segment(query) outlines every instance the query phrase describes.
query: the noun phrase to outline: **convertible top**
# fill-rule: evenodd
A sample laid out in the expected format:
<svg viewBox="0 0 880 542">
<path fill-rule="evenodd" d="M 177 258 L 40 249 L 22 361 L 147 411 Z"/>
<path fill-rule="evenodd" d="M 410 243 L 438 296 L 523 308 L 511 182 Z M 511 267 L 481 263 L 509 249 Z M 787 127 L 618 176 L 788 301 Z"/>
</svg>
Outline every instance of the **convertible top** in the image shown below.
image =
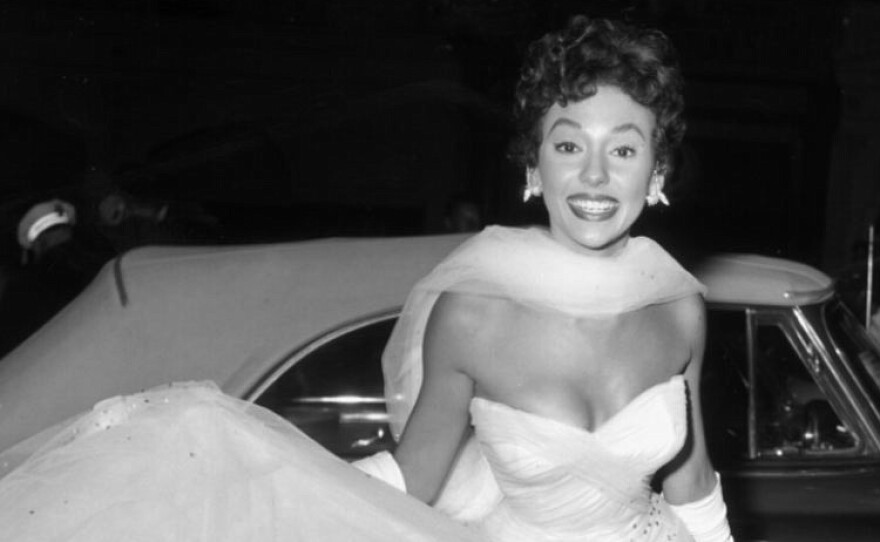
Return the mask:
<svg viewBox="0 0 880 542">
<path fill-rule="evenodd" d="M 263 372 L 300 347 L 344 322 L 399 308 L 413 284 L 465 238 L 461 236 L 376 239 L 333 239 L 283 244 L 228 247 L 149 247 L 135 250 L 106 265 L 86 290 L 29 339 L 0 362 L 0 450 L 86 409 L 104 397 L 130 393 L 172 381 L 213 380 L 226 392 L 240 397 Z"/>
</svg>

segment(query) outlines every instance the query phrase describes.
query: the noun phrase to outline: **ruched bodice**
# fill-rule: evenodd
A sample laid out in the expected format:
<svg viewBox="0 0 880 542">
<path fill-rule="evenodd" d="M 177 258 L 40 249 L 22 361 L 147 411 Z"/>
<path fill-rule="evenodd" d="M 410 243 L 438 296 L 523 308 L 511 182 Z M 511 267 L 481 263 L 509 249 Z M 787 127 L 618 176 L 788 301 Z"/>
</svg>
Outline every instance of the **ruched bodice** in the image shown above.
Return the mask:
<svg viewBox="0 0 880 542">
<path fill-rule="evenodd" d="M 687 433 L 686 395 L 683 377 L 676 377 L 647 389 L 593 432 L 481 398 L 472 399 L 471 411 L 476 437 L 503 494 L 503 500 L 485 521 L 485 529 L 491 539 L 507 541 L 530 540 L 688 540 L 689 536 L 650 486 L 651 476 L 680 450 Z"/>
</svg>

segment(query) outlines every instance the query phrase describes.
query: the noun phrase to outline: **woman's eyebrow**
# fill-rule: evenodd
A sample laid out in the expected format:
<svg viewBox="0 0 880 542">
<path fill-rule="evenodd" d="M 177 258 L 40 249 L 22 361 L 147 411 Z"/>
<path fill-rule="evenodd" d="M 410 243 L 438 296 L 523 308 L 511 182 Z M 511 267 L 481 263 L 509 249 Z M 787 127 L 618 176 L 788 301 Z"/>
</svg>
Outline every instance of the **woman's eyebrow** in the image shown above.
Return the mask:
<svg viewBox="0 0 880 542">
<path fill-rule="evenodd" d="M 643 139 L 647 139 L 644 133 L 639 126 L 634 123 L 625 123 L 615 127 L 612 131 L 614 133 L 620 133 L 630 131 L 634 131 Z"/>
<path fill-rule="evenodd" d="M 560 126 L 564 126 L 571 127 L 576 129 L 581 130 L 582 128 L 581 124 L 575 121 L 565 117 L 560 117 L 554 121 L 548 130 L 548 133 L 552 132 L 555 129 Z"/>
<path fill-rule="evenodd" d="M 645 134 L 637 124 L 629 122 L 616 126 L 612 129 L 612 133 L 618 134 L 630 131 L 636 132 L 643 140 L 648 140 Z M 561 117 L 556 119 L 547 131 L 548 134 L 552 132 L 557 128 L 561 126 L 570 127 L 581 131 L 583 128 L 581 124 L 571 119 L 565 117 Z"/>
</svg>

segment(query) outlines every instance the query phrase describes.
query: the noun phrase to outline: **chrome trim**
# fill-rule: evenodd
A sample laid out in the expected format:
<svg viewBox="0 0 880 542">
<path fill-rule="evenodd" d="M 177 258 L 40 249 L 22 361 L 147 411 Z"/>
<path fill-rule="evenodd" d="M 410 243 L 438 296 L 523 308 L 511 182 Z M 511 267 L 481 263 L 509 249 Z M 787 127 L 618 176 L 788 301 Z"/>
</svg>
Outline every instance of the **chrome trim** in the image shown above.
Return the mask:
<svg viewBox="0 0 880 542">
<path fill-rule="evenodd" d="M 290 405 L 325 405 L 329 404 L 336 405 L 349 405 L 372 404 L 384 404 L 384 398 L 372 396 L 350 395 L 340 395 L 336 396 L 313 396 L 297 397 Z"/>
<path fill-rule="evenodd" d="M 745 312 L 746 322 L 746 342 L 747 358 L 748 380 L 748 408 L 747 412 L 748 434 L 748 457 L 755 460 L 759 455 L 757 439 L 757 401 L 755 385 L 756 377 L 755 339 L 756 311 L 752 308 L 746 308 Z"/>
<path fill-rule="evenodd" d="M 817 354 L 826 361 L 826 365 L 830 359 L 830 355 L 818 334 L 805 314 L 801 306 L 793 307 L 793 313 L 800 327 L 807 335 L 812 345 L 816 350 Z"/>
<path fill-rule="evenodd" d="M 388 423 L 389 415 L 383 411 L 381 412 L 364 412 L 342 413 L 340 414 L 339 419 L 340 423 L 376 423 L 381 424 Z"/>
</svg>

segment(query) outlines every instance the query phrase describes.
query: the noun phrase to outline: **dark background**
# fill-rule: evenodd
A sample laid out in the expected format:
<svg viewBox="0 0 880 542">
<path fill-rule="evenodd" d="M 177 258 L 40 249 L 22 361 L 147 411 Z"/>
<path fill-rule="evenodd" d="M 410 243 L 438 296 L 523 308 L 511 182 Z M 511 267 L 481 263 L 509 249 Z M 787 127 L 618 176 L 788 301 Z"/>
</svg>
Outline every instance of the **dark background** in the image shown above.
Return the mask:
<svg viewBox="0 0 880 542">
<path fill-rule="evenodd" d="M 544 220 L 540 205 L 520 203 L 522 175 L 505 159 L 511 94 L 524 45 L 578 13 L 624 18 L 663 28 L 678 46 L 686 76 L 689 130 L 669 192 L 671 208 L 648 210 L 638 228 L 680 253 L 696 250 L 756 252 L 807 261 L 835 275 L 853 275 L 866 251 L 866 231 L 880 209 L 880 137 L 878 3 L 865 0 L 644 0 L 640 1 L 488 0 L 272 0 L 13 0 L 0 3 L 0 258 L 0 324 L 23 305 L 57 307 L 108 258 L 140 244 L 261 242 L 338 235 L 404 235 L 448 231 L 450 210 L 461 200 L 477 206 L 483 223 L 521 224 Z M 55 269 L 53 283 L 74 276 L 65 291 L 45 294 L 46 280 L 33 281 L 34 269 L 22 266 L 14 228 L 32 204 L 54 197 L 64 198 L 77 206 L 76 242 Z M 27 301 L 9 301 L 13 291 L 30 292 Z M 34 301 L 39 290 L 50 302 Z"/>
</svg>

